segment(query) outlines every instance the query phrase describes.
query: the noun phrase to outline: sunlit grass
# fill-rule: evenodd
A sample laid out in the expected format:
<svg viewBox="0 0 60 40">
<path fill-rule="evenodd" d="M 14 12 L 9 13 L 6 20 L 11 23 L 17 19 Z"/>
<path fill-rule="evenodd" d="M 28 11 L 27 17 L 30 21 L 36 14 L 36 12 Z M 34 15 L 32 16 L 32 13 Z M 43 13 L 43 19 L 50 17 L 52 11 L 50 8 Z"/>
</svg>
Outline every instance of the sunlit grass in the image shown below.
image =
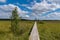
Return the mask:
<svg viewBox="0 0 60 40">
<path fill-rule="evenodd" d="M 38 21 L 38 27 L 39 33 L 41 40 L 60 40 L 60 21 L 44 21 L 43 23 L 45 24 L 40 24 Z"/>
<path fill-rule="evenodd" d="M 29 36 L 29 33 L 34 23 L 34 21 L 20 21 L 19 24 L 19 29 L 20 29 L 22 33 L 19 34 L 21 35 L 17 34 L 20 36 L 15 37 L 11 31 L 10 29 L 11 25 L 10 26 L 11 22 L 9 21 L 0 21 L 0 40 L 28 40 Z M 38 26 L 38 29 L 41 40 L 60 40 L 60 21 L 41 21 L 43 22 L 39 21 L 37 22 Z"/>
<path fill-rule="evenodd" d="M 0 40 L 28 40 L 29 36 L 29 32 L 34 22 L 30 21 L 20 21 L 19 24 L 19 28 L 21 31 L 20 35 L 18 34 L 20 36 L 15 37 L 13 34 L 10 29 L 11 26 L 11 22 L 9 21 L 0 21 Z M 19 31 L 19 30 L 18 29 L 18 31 Z"/>
</svg>

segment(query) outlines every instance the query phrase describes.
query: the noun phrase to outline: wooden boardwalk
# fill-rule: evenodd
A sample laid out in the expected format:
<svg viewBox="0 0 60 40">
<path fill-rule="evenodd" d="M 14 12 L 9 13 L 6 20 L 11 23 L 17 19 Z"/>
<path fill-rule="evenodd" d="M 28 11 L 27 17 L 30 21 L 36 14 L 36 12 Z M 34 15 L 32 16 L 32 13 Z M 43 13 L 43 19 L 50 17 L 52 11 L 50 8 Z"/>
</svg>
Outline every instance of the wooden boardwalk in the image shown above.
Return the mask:
<svg viewBox="0 0 60 40">
<path fill-rule="evenodd" d="M 36 21 L 31 32 L 30 37 L 29 35 L 29 40 L 40 40 L 37 27 L 37 23 Z"/>
</svg>

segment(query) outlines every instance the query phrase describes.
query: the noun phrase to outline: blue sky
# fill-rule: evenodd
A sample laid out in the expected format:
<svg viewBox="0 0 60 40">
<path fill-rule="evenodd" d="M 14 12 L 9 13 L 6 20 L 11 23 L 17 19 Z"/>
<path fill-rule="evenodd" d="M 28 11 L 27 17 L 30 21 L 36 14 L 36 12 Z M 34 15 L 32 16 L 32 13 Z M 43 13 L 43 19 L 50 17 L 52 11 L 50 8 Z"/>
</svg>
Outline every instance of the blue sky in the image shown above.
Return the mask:
<svg viewBox="0 0 60 40">
<path fill-rule="evenodd" d="M 28 19 L 33 20 L 37 19 L 38 20 L 60 20 L 60 1 L 58 0 L 0 0 L 0 17 L 1 19 L 5 19 L 10 18 L 12 11 L 16 6 L 18 9 L 17 8 L 19 16 L 24 19 Z"/>
</svg>

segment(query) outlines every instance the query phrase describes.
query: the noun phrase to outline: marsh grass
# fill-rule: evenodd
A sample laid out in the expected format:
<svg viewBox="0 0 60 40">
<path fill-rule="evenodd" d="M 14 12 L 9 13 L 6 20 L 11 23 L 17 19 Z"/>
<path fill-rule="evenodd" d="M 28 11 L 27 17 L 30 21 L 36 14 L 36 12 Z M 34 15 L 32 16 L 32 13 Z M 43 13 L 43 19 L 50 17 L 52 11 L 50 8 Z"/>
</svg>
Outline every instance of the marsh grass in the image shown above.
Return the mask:
<svg viewBox="0 0 60 40">
<path fill-rule="evenodd" d="M 34 21 L 20 21 L 19 25 L 20 23 L 19 28 L 21 30 L 17 30 L 21 32 L 17 35 L 19 36 L 13 36 L 15 35 L 11 32 L 10 27 L 11 27 L 10 23 L 11 25 L 10 21 L 0 21 L 0 40 L 28 40 L 30 34 L 29 34 L 34 23 Z M 41 40 L 60 40 L 60 21 L 39 21 L 37 22 L 38 26 L 38 29 L 40 37 Z"/>
<path fill-rule="evenodd" d="M 20 21 L 19 25 L 20 23 L 19 28 L 21 30 L 17 30 L 20 31 L 17 36 L 13 36 L 15 35 L 11 32 L 10 28 L 11 26 L 11 22 L 9 21 L 0 21 L 0 40 L 28 40 L 29 34 L 29 32 L 34 22 L 30 21 Z"/>
<path fill-rule="evenodd" d="M 38 29 L 41 40 L 60 40 L 60 21 L 42 21 L 45 23 L 43 24 L 38 23 Z"/>
</svg>

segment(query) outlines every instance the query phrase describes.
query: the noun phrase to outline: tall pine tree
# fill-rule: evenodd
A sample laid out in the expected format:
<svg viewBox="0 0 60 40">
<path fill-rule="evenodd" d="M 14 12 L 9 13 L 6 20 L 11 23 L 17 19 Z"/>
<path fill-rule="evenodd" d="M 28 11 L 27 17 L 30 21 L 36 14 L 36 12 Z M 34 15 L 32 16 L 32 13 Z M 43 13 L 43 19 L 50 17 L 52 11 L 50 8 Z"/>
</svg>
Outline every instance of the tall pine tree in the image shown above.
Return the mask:
<svg viewBox="0 0 60 40">
<path fill-rule="evenodd" d="M 11 22 L 11 30 L 15 35 L 18 34 L 19 24 L 19 18 L 18 14 L 17 7 L 12 11 Z"/>
</svg>

